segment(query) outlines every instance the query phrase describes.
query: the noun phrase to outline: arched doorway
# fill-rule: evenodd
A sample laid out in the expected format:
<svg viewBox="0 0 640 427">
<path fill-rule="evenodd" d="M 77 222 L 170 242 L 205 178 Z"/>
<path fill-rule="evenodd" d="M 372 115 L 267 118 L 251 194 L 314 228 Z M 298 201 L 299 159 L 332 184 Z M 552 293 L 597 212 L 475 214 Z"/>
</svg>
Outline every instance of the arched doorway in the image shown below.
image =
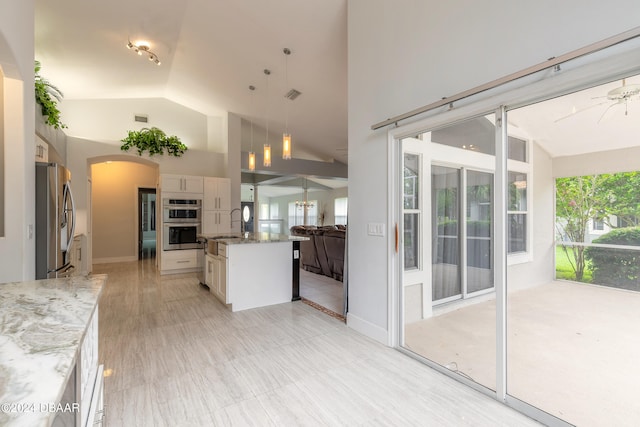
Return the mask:
<svg viewBox="0 0 640 427">
<path fill-rule="evenodd" d="M 92 263 L 109 263 L 139 260 L 144 248 L 148 247 L 147 255 L 154 255 L 157 242 L 154 226 L 158 221 L 157 210 L 153 209 L 159 177 L 159 165 L 147 159 L 123 155 L 106 155 L 87 159 L 87 239 Z"/>
</svg>

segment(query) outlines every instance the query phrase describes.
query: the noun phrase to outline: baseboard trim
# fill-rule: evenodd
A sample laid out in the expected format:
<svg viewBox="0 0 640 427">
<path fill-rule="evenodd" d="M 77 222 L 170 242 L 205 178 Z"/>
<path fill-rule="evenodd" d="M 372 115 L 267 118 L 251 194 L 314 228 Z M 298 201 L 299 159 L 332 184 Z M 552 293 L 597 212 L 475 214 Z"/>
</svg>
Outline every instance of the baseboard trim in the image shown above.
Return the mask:
<svg viewBox="0 0 640 427">
<path fill-rule="evenodd" d="M 350 313 L 347 313 L 347 326 L 366 336 L 379 342 L 386 346 L 389 346 L 389 336 L 388 331 L 376 325 L 354 315 Z"/>
<path fill-rule="evenodd" d="M 113 263 L 126 262 L 137 261 L 139 257 L 135 256 L 129 256 L 125 257 L 113 257 L 97 258 L 93 258 L 92 263 L 95 264 L 102 264 Z"/>
</svg>

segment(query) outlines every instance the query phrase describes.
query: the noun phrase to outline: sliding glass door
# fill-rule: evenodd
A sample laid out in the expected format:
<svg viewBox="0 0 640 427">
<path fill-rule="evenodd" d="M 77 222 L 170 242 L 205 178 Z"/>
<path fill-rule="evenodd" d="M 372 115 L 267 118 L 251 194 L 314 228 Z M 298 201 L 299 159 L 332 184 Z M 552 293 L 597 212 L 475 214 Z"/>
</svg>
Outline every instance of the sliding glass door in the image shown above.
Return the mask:
<svg viewBox="0 0 640 427">
<path fill-rule="evenodd" d="M 550 425 L 640 425 L 640 382 L 640 342 L 635 325 L 640 321 L 640 215 L 638 191 L 640 171 L 638 134 L 640 111 L 630 99 L 604 106 L 598 114 L 590 115 L 591 109 L 565 115 L 573 105 L 640 86 L 640 75 L 510 109 L 500 109 L 501 122 L 489 114 L 435 128 L 400 138 L 404 170 L 400 233 L 404 272 L 399 290 L 401 307 L 400 347 L 430 365 Z M 612 146 L 605 152 L 601 141 Z"/>
<path fill-rule="evenodd" d="M 461 229 L 459 220 L 461 207 L 460 187 L 461 183 L 461 169 L 433 165 L 431 169 L 432 202 L 431 217 L 433 241 L 432 256 L 432 301 L 437 304 L 460 298 L 462 293 L 461 242 Z"/>
<path fill-rule="evenodd" d="M 439 365 L 489 389 L 495 390 L 496 379 L 495 356 L 495 304 L 492 292 L 494 287 L 494 244 L 493 239 L 494 179 L 493 168 L 495 164 L 492 148 L 495 135 L 493 114 L 462 122 L 402 140 L 403 154 L 403 220 L 402 229 L 404 268 L 402 292 L 403 310 L 402 346 L 407 349 Z M 468 315 L 463 317 L 457 315 L 460 307 L 466 307 Z"/>
<path fill-rule="evenodd" d="M 458 168 L 432 165 L 431 170 L 432 200 L 432 212 L 431 216 L 433 239 L 432 281 L 433 285 L 432 299 L 435 304 L 443 303 L 470 296 L 475 293 L 493 288 L 493 239 L 492 235 L 493 187 L 493 173 Z M 465 219 L 460 221 L 463 214 Z"/>
</svg>

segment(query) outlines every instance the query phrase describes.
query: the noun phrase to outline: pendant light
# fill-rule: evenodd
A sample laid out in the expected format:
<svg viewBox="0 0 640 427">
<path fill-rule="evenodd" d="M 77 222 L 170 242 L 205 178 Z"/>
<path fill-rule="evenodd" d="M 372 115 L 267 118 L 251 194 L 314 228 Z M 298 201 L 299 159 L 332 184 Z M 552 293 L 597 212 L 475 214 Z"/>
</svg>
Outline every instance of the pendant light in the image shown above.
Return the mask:
<svg viewBox="0 0 640 427">
<path fill-rule="evenodd" d="M 283 138 L 282 155 L 283 159 L 291 159 L 291 148 L 292 150 L 291 141 L 291 135 L 288 130 L 288 109 L 287 98 L 285 97 L 285 115 L 285 131 L 283 134 Z M 285 86 L 288 90 L 288 60 L 287 62 L 288 57 L 291 53 L 291 50 L 287 48 L 284 48 L 283 51 L 285 55 Z"/>
<path fill-rule="evenodd" d="M 266 85 L 265 83 L 266 91 L 266 107 L 265 111 L 266 133 L 264 148 L 263 167 L 271 167 L 271 147 L 269 143 L 269 133 L 268 102 L 269 98 L 268 83 L 268 78 L 271 73 L 269 69 L 264 69 L 265 79 Z"/>
<path fill-rule="evenodd" d="M 255 90 L 255 86 L 251 85 L 250 84 L 249 89 L 251 92 L 250 115 L 250 122 L 251 126 L 250 137 L 250 150 L 248 160 L 249 171 L 255 171 L 256 162 L 256 158 L 255 153 L 253 150 L 253 122 L 252 118 L 253 110 L 253 93 Z"/>
</svg>

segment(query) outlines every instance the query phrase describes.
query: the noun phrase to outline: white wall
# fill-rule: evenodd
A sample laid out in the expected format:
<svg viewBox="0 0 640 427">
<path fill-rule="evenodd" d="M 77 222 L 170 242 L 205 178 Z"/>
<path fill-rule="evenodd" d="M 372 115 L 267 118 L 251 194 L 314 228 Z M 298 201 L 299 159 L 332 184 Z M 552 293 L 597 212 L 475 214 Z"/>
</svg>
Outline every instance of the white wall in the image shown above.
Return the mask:
<svg viewBox="0 0 640 427">
<path fill-rule="evenodd" d="M 143 128 L 157 127 L 161 129 L 168 135 L 178 136 L 190 149 L 207 150 L 211 147 L 220 152 L 225 152 L 222 142 L 223 135 L 219 128 L 220 123 L 213 120 L 209 121 L 207 116 L 164 98 L 147 98 L 143 99 L 95 99 L 83 100 L 63 99 L 60 106 L 62 120 L 69 126 L 65 131 L 66 135 L 81 138 L 87 138 L 95 141 L 110 142 L 121 146 L 120 140 L 126 137 L 128 130 L 139 130 Z M 136 114 L 148 116 L 148 123 L 137 122 L 133 119 Z M 216 128 L 209 132 L 209 123 Z"/>
<path fill-rule="evenodd" d="M 468 0 L 435 3 L 416 0 L 350 0 L 348 4 L 349 187 L 350 229 L 349 260 L 349 325 L 383 342 L 388 339 L 388 261 L 394 255 L 390 240 L 366 235 L 367 222 L 388 222 L 387 129 L 371 131 L 372 124 L 501 77 L 532 65 L 636 27 L 640 4 L 635 0 L 613 0 L 609 2 L 572 0 L 562 1 L 514 2 L 506 0 L 483 2 Z"/>
<path fill-rule="evenodd" d="M 534 143 L 532 147 L 533 179 L 532 186 L 532 207 L 529 220 L 532 227 L 530 236 L 531 240 L 531 254 L 533 258 L 528 262 L 509 266 L 507 272 L 507 285 L 510 292 L 549 282 L 554 279 L 555 273 L 554 265 L 555 251 L 554 218 L 555 208 L 554 180 L 552 176 L 552 160 L 548 153 L 541 148 L 538 144 Z"/>
<path fill-rule="evenodd" d="M 158 180 L 158 171 L 156 167 L 131 162 L 115 161 L 110 163 L 98 163 L 92 165 L 92 187 L 93 191 L 92 228 L 92 257 L 94 263 L 133 261 L 138 260 L 138 188 L 156 188 Z"/>
<path fill-rule="evenodd" d="M 88 185 L 87 181 L 90 177 L 90 164 L 98 162 L 103 162 L 108 160 L 129 161 L 157 165 L 158 173 L 178 174 L 221 177 L 225 177 L 226 165 L 226 155 L 207 151 L 187 150 L 182 157 L 178 158 L 166 155 L 162 156 L 157 155 L 150 157 L 146 155 L 141 157 L 136 154 L 124 153 L 115 145 L 69 137 L 67 141 L 67 166 L 71 172 L 75 200 L 78 213 L 78 230 L 83 231 L 87 230 L 88 192 Z M 134 221 L 135 217 L 130 218 Z"/>
<path fill-rule="evenodd" d="M 34 227 L 35 215 L 35 132 L 34 117 L 35 105 L 33 84 L 34 74 L 34 0 L 0 0 L 0 64 L 5 75 L 4 102 L 5 162 L 0 167 L 0 172 L 5 174 L 5 236 L 0 239 L 0 283 L 12 281 L 29 280 L 35 278 L 35 242 L 28 234 L 28 226 Z"/>
</svg>

